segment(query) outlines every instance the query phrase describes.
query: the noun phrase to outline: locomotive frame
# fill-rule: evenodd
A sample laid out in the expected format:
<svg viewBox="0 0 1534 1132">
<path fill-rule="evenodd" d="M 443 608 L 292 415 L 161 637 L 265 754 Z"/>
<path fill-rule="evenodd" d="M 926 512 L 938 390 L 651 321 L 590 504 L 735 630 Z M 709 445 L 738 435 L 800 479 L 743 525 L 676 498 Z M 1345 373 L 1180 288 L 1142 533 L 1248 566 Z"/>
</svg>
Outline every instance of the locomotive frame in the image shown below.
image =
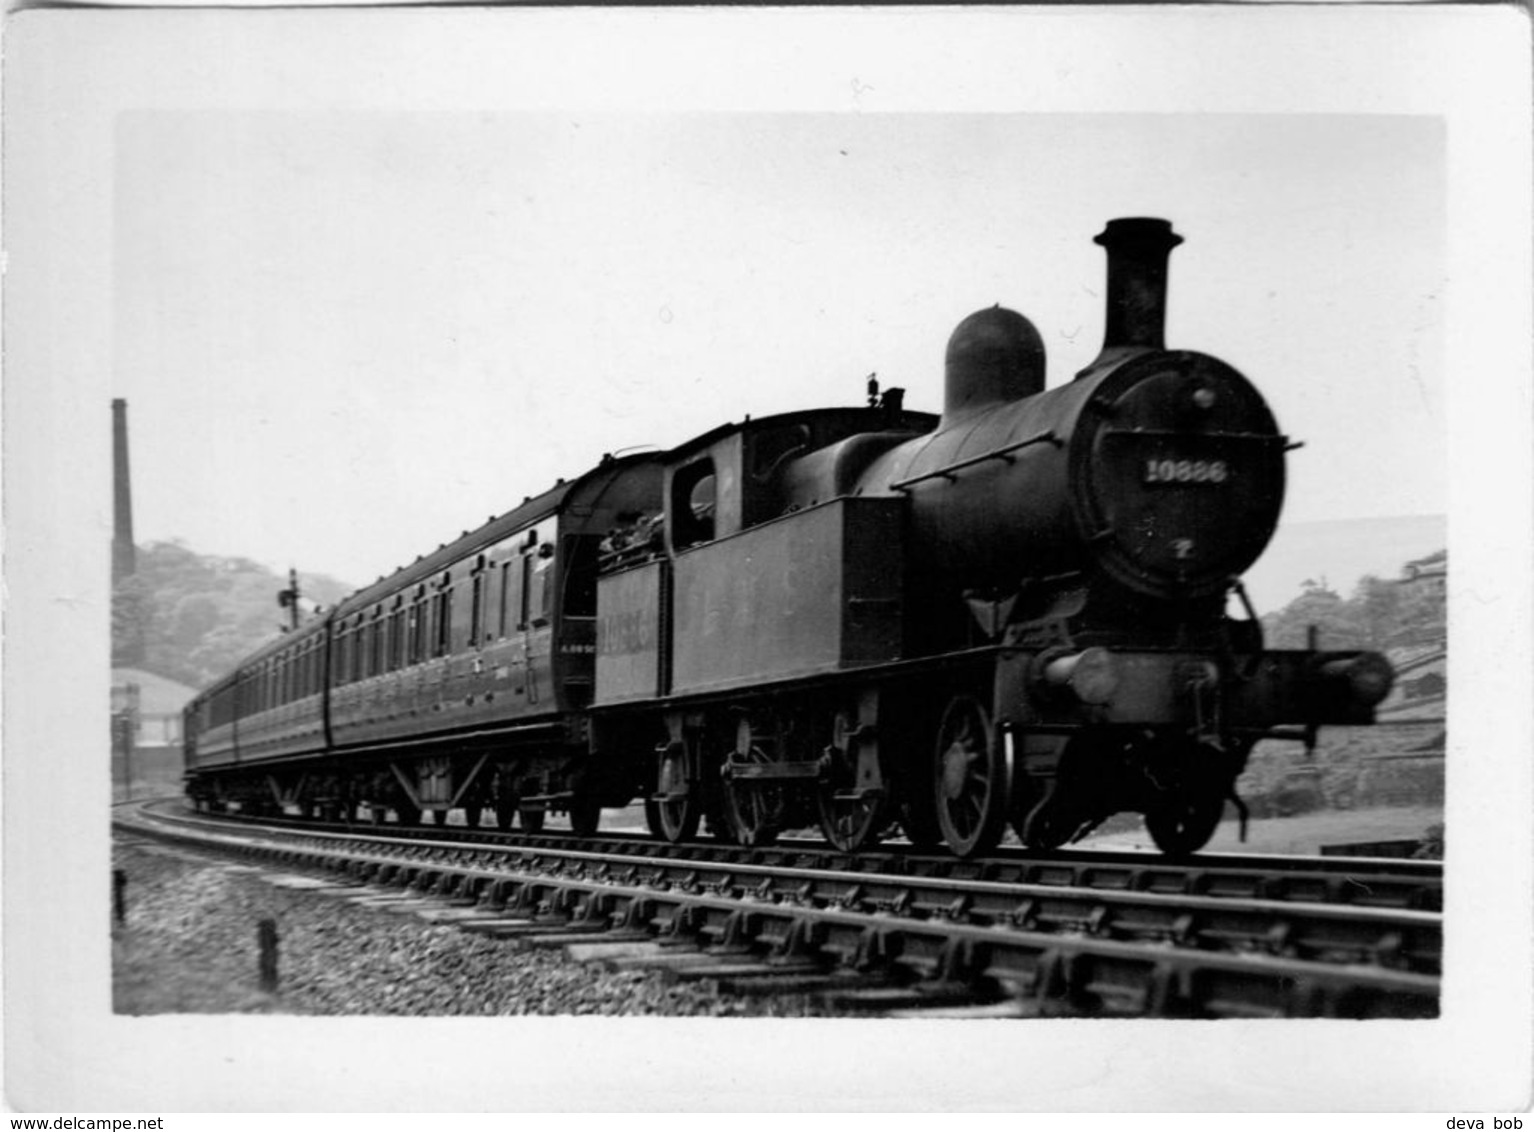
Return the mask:
<svg viewBox="0 0 1534 1132">
<path fill-rule="evenodd" d="M 260 650 L 186 709 L 187 792 L 198 806 L 412 823 L 462 808 L 467 822 L 541 829 L 546 812 L 567 813 L 578 835 L 596 831 L 601 808 L 643 799 L 651 831 L 675 842 L 709 830 L 749 846 L 815 822 L 838 850 L 855 851 L 898 827 L 912 842 L 970 856 L 992 849 L 1010 823 L 1028 848 L 1057 848 L 1122 810 L 1140 811 L 1163 852 L 1189 854 L 1212 836 L 1255 741 L 1266 736 L 1312 742 L 1319 725 L 1368 723 L 1393 674 L 1377 653 L 1264 650 L 1257 618 L 1225 612 L 1278 522 L 1287 444 L 1257 390 L 1224 361 L 1162 344 L 1168 254 L 1181 240 L 1164 220 L 1113 220 L 1097 239 L 1109 252 L 1107 329 L 1102 354 L 1070 382 L 1046 391 L 1042 340 L 1025 317 L 997 307 L 966 318 L 949 341 L 943 414 L 909 412 L 895 389 L 859 408 L 807 410 L 722 426 L 670 451 L 614 458 L 464 535 Z"/>
</svg>

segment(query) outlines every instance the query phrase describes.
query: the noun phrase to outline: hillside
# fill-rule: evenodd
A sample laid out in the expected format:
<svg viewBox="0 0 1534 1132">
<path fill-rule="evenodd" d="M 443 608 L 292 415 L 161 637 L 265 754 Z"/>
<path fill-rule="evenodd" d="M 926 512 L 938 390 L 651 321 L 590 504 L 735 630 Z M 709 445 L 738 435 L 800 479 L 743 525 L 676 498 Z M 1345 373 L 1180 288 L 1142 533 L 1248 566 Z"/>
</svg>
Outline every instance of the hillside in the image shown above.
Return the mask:
<svg viewBox="0 0 1534 1132">
<path fill-rule="evenodd" d="M 288 579 L 249 559 L 201 555 L 174 541 L 137 547 L 137 571 L 114 589 L 112 608 L 113 665 L 130 665 L 199 688 L 233 667 L 241 657 L 282 630 L 288 614 L 277 605 L 276 594 L 287 587 Z M 357 588 L 323 575 L 299 574 L 299 583 L 305 609 L 332 605 Z"/>
<path fill-rule="evenodd" d="M 1400 580 L 1407 563 L 1401 563 L 1384 578 L 1368 575 L 1359 579 L 1346 598 L 1321 580 L 1311 580 L 1302 586 L 1302 592 L 1280 610 L 1262 617 L 1268 647 L 1306 648 L 1310 628 L 1314 627 L 1321 648 L 1364 648 L 1388 651 L 1434 645 L 1441 649 L 1447 633 L 1444 589 L 1421 583 L 1404 583 Z M 1444 564 L 1446 552 L 1441 549 L 1414 562 Z"/>
</svg>

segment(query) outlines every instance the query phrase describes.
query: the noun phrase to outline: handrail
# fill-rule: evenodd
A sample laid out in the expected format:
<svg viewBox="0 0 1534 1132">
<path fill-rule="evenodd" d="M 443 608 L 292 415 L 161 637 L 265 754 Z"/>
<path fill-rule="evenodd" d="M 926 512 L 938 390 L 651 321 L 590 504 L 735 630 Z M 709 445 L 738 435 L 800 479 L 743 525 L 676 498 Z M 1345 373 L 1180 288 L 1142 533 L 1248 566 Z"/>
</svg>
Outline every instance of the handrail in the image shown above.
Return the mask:
<svg viewBox="0 0 1534 1132">
<path fill-rule="evenodd" d="M 1064 446 L 1064 441 L 1057 437 L 1051 429 L 980 455 L 962 460 L 943 468 L 891 484 L 889 490 L 905 491 L 915 484 L 939 477 L 954 480 L 957 472 L 994 459 L 1000 459 L 1010 464 L 1015 462 L 1011 454 L 1023 448 L 1042 443 L 1048 443 L 1058 448 Z"/>
</svg>

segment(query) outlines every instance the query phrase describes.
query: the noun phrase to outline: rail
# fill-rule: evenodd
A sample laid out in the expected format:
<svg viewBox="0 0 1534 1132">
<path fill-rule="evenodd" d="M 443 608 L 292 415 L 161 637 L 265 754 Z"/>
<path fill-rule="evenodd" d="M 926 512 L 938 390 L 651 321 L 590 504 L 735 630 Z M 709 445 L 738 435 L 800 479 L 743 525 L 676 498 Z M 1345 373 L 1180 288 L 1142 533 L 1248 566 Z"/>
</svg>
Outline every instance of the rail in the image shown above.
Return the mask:
<svg viewBox="0 0 1534 1132">
<path fill-rule="evenodd" d="M 278 829 L 159 814 L 158 836 L 331 877 L 330 889 L 498 938 L 644 949 L 671 972 L 765 993 L 815 990 L 846 1010 L 932 1009 L 962 1003 L 1025 1016 L 1266 1016 L 1431 1017 L 1438 1012 L 1441 915 L 1417 910 L 1263 899 L 1210 888 L 1195 894 L 950 877 L 932 878 L 758 862 L 695 860 L 683 848 L 659 859 L 572 848 L 512 847 Z M 1353 876 L 1354 862 L 1339 867 L 1329 880 Z"/>
</svg>

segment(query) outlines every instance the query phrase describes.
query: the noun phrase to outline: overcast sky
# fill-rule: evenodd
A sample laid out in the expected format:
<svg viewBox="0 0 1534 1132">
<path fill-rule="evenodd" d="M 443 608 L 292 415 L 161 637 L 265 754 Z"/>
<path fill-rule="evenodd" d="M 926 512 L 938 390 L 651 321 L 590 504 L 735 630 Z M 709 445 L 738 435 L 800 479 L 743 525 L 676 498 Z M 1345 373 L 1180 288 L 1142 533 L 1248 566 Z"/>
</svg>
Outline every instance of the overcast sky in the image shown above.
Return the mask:
<svg viewBox="0 0 1534 1132">
<path fill-rule="evenodd" d="M 1188 242 L 1173 253 L 1168 345 L 1214 352 L 1244 370 L 1269 396 L 1284 430 L 1307 445 L 1293 458 L 1288 517 L 1328 519 L 1441 512 L 1446 498 L 1442 355 L 1444 131 L 1438 118 L 1242 115 L 671 114 L 137 111 L 120 117 L 114 142 L 114 395 L 129 399 L 137 540 L 181 538 L 200 552 L 241 555 L 365 582 L 623 447 L 675 444 L 727 420 L 811 406 L 857 403 L 868 372 L 908 389 L 912 407 L 939 407 L 945 339 L 966 313 L 999 302 L 1028 314 L 1045 335 L 1051 384 L 1069 380 L 1101 344 L 1104 253 L 1090 241 L 1113 216 L 1168 217 Z"/>
</svg>

